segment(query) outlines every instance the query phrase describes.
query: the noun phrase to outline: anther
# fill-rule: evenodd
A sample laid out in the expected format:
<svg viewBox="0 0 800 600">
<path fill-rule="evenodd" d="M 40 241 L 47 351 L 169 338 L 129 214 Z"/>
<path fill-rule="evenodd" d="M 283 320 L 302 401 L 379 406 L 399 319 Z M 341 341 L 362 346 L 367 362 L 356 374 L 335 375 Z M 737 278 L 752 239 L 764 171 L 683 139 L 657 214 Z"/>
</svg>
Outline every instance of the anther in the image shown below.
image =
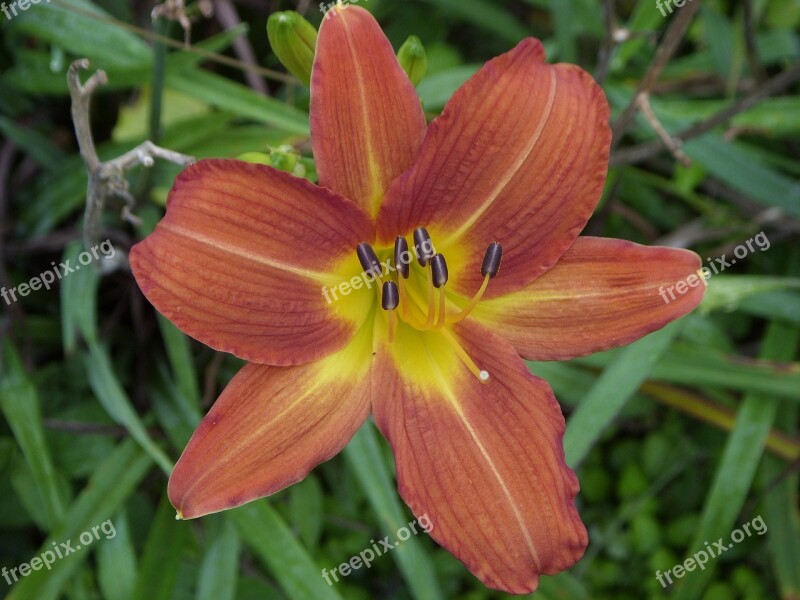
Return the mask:
<svg viewBox="0 0 800 600">
<path fill-rule="evenodd" d="M 501 244 L 498 242 L 494 242 L 488 246 L 482 263 L 481 274 L 485 277 L 487 275 L 492 278 L 496 276 L 499 270 L 503 252 Z"/>
<path fill-rule="evenodd" d="M 410 254 L 408 250 L 408 241 L 402 236 L 397 236 L 394 248 L 394 265 L 398 272 L 404 279 L 408 279 L 410 270 Z"/>
<path fill-rule="evenodd" d="M 435 254 L 432 242 L 430 236 L 424 227 L 419 227 L 414 230 L 413 235 L 414 243 L 417 254 L 418 261 L 421 266 L 425 267 L 429 261 Z"/>
<path fill-rule="evenodd" d="M 433 286 L 438 289 L 448 282 L 448 268 L 444 256 L 438 253 L 432 257 L 431 262 L 432 278 Z"/>
<path fill-rule="evenodd" d="M 393 311 L 399 306 L 399 291 L 397 283 L 393 281 L 387 281 L 383 283 L 382 292 L 382 308 L 387 311 Z"/>
<path fill-rule="evenodd" d="M 361 242 L 356 249 L 357 255 L 365 274 L 371 274 L 376 278 L 380 276 L 381 272 L 380 262 L 373 248 L 367 242 Z"/>
</svg>

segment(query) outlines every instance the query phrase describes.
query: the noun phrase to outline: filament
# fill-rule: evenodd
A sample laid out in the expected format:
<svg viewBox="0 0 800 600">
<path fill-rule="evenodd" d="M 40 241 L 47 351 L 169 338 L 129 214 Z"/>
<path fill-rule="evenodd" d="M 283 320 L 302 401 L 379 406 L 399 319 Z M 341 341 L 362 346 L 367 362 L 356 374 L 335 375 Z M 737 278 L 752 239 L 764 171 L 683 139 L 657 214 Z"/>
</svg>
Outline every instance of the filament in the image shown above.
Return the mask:
<svg viewBox="0 0 800 600">
<path fill-rule="evenodd" d="M 488 383 L 490 376 L 489 372 L 479 368 L 448 329 L 442 329 L 441 333 L 448 342 L 453 348 L 457 355 L 465 365 L 481 383 Z"/>
<path fill-rule="evenodd" d="M 487 274 L 484 278 L 484 280 L 480 288 L 473 298 L 469 301 L 459 313 L 457 313 L 447 320 L 447 324 L 457 323 L 465 319 L 479 303 L 484 293 L 488 286 L 490 275 Z"/>
</svg>

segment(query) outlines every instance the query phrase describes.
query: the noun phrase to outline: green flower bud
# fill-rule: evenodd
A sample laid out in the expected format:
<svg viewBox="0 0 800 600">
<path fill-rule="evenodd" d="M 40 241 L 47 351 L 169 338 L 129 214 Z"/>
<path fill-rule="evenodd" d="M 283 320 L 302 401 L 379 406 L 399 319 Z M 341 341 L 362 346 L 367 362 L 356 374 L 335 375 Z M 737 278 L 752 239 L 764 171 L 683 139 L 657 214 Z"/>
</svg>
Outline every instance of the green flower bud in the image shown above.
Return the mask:
<svg viewBox="0 0 800 600">
<path fill-rule="evenodd" d="M 310 85 L 311 73 L 315 52 L 317 32 L 313 25 L 297 12 L 293 11 L 274 12 L 269 18 L 267 24 L 267 30 L 269 42 L 275 54 L 286 69 L 306 85 Z"/>
<path fill-rule="evenodd" d="M 247 153 L 240 154 L 237 158 L 242 161 L 266 165 L 273 166 L 272 162 L 269 155 L 263 153 L 257 152 L 245 152 Z"/>
<path fill-rule="evenodd" d="M 417 36 L 411 35 L 401 47 L 398 52 L 397 58 L 401 66 L 408 76 L 414 86 L 418 85 L 425 75 L 427 70 L 427 56 L 423 44 Z"/>
<path fill-rule="evenodd" d="M 299 156 L 293 147 L 288 145 L 283 145 L 276 148 L 271 148 L 270 154 L 270 158 L 274 167 L 287 172 L 293 172 L 294 169 L 298 162 Z"/>
</svg>

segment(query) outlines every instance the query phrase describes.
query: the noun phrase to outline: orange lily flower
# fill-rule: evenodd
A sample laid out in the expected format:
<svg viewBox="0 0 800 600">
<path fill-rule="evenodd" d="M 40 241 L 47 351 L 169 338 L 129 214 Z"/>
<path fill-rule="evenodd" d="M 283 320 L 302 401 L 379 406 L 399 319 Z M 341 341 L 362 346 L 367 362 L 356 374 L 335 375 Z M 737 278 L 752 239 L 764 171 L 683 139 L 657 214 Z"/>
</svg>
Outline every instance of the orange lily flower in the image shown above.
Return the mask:
<svg viewBox="0 0 800 600">
<path fill-rule="evenodd" d="M 173 185 L 164 219 L 130 254 L 134 276 L 149 301 L 184 332 L 210 346 L 249 361 L 228 385 L 194 434 L 169 479 L 169 496 L 180 517 L 191 518 L 227 509 L 282 490 L 340 451 L 371 413 L 395 454 L 399 492 L 416 516 L 426 514 L 433 525 L 431 535 L 488 586 L 518 593 L 535 590 L 540 573 L 553 574 L 572 566 L 584 553 L 588 536 L 574 505 L 579 481 L 566 464 L 562 444 L 565 422 L 548 383 L 530 373 L 523 360 L 565 359 L 628 343 L 693 310 L 704 294 L 700 285 L 666 303 L 658 289 L 686 279 L 700 268 L 699 256 L 684 250 L 643 247 L 623 240 L 577 237 L 601 197 L 611 144 L 605 95 L 586 72 L 573 65 L 548 65 L 540 41 L 529 39 L 489 62 L 456 92 L 440 116 L 427 126 L 419 99 L 376 20 L 360 7 L 339 5 L 320 28 L 311 83 L 311 139 L 321 186 L 268 167 L 231 160 L 204 160 L 186 169 Z"/>
</svg>

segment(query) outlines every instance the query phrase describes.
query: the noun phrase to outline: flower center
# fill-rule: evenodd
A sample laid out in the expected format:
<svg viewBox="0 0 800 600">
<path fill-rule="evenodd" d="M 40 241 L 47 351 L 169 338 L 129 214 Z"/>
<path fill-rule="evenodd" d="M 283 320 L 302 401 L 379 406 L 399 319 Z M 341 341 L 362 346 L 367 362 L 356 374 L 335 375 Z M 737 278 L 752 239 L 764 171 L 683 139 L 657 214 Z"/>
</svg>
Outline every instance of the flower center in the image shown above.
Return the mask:
<svg viewBox="0 0 800 600">
<path fill-rule="evenodd" d="M 479 368 L 461 345 L 449 327 L 466 319 L 480 301 L 488 286 L 489 280 L 497 275 L 502 257 L 502 245 L 495 241 L 486 250 L 481 268 L 483 283 L 473 297 L 461 308 L 448 306 L 446 290 L 449 274 L 446 259 L 441 253 L 436 253 L 431 239 L 425 227 L 419 227 L 413 231 L 413 254 L 405 237 L 399 235 L 395 241 L 393 256 L 383 264 L 393 264 L 393 272 L 382 273 L 382 264 L 373 248 L 366 242 L 357 245 L 356 252 L 364 273 L 380 283 L 380 302 L 388 323 L 388 338 L 390 343 L 394 341 L 397 328 L 401 324 L 419 331 L 437 331 L 453 349 L 458 357 L 481 382 L 489 382 L 490 376 L 487 371 Z"/>
</svg>

